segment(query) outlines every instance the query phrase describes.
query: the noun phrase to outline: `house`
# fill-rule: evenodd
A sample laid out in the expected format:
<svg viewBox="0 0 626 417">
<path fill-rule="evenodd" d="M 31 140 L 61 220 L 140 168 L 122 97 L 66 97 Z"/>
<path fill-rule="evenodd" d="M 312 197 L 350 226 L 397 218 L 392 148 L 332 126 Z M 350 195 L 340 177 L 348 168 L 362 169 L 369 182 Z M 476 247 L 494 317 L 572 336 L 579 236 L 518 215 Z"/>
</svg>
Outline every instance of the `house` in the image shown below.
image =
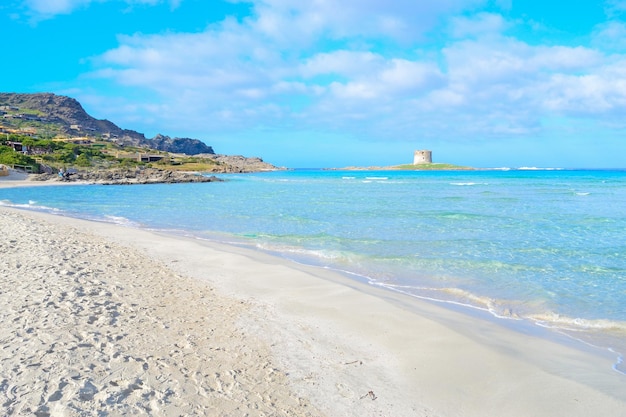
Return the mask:
<svg viewBox="0 0 626 417">
<path fill-rule="evenodd" d="M 167 157 L 167 155 L 147 154 L 140 153 L 138 152 L 134 153 L 126 152 L 121 152 L 117 151 L 119 152 L 115 152 L 115 157 L 118 159 L 133 159 L 139 162 L 143 162 L 147 163 L 152 162 L 157 162 Z"/>
<path fill-rule="evenodd" d="M 10 147 L 13 148 L 14 151 L 23 153 L 27 151 L 27 147 L 22 144 L 22 142 L 11 141 L 7 141 L 5 144 L 5 145 Z"/>
<path fill-rule="evenodd" d="M 19 129 L 19 133 L 23 135 L 30 136 L 35 136 L 37 133 L 37 129 L 32 127 L 23 127 Z"/>
<path fill-rule="evenodd" d="M 70 143 L 78 145 L 88 145 L 92 144 L 93 140 L 87 137 L 78 137 L 66 138 L 58 137 L 53 139 L 56 142 L 61 142 Z"/>
</svg>

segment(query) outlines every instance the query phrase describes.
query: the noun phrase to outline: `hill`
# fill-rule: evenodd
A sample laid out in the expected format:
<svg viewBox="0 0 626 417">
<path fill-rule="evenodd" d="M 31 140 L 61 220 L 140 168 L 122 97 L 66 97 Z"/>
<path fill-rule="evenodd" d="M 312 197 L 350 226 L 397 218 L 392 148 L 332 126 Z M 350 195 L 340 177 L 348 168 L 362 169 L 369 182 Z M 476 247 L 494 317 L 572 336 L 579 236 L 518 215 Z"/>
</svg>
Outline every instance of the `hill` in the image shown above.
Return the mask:
<svg viewBox="0 0 626 417">
<path fill-rule="evenodd" d="M 9 127 L 34 130 L 41 136 L 52 137 L 58 135 L 73 137 L 90 136 L 112 141 L 125 146 L 143 147 L 175 153 L 181 153 L 189 155 L 206 154 L 214 154 L 212 147 L 197 139 L 187 138 L 173 138 L 160 134 L 151 139 L 147 139 L 144 134 L 131 130 L 123 129 L 106 119 L 102 120 L 96 119 L 88 114 L 77 100 L 69 97 L 47 93 L 26 94 L 14 93 L 0 93 L 0 114 L 3 118 L 2 124 Z"/>
</svg>

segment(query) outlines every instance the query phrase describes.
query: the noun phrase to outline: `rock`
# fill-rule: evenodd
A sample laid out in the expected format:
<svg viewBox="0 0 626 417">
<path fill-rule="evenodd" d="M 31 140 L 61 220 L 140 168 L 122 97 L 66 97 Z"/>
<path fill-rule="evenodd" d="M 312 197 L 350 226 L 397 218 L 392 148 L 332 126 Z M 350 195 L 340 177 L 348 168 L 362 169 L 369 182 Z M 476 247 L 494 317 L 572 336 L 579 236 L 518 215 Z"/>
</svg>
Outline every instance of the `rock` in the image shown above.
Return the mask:
<svg viewBox="0 0 626 417">
<path fill-rule="evenodd" d="M 173 153 L 180 153 L 188 155 L 209 154 L 214 154 L 213 148 L 196 139 L 186 138 L 171 138 L 168 136 L 157 134 L 154 138 L 150 139 L 150 146 L 151 148 Z"/>
<path fill-rule="evenodd" d="M 180 172 L 150 168 L 143 169 L 122 169 L 108 170 L 80 171 L 70 177 L 70 181 L 80 181 L 94 184 L 109 185 L 153 184 L 162 183 L 195 183 L 218 182 L 223 180 L 214 176 L 209 177 L 196 173 Z M 61 181 L 57 174 L 40 174 L 32 176 L 31 180 L 36 181 Z"/>
<path fill-rule="evenodd" d="M 216 154 L 210 155 L 202 154 L 196 156 L 200 157 L 210 159 L 218 163 L 213 172 L 243 173 L 254 172 L 284 170 L 284 168 L 280 168 L 265 162 L 260 157 L 246 157 L 239 155 L 224 155 Z"/>
</svg>

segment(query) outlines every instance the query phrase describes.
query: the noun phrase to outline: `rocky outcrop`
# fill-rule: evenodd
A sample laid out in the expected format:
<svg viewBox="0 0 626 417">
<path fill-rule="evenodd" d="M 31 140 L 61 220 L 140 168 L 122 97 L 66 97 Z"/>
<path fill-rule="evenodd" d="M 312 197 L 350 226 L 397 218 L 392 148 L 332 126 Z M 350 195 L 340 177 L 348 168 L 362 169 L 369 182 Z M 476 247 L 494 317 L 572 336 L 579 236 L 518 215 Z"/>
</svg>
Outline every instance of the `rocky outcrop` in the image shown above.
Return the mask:
<svg viewBox="0 0 626 417">
<path fill-rule="evenodd" d="M 155 137 L 149 140 L 150 148 L 173 153 L 182 153 L 187 155 L 210 154 L 214 154 L 212 147 L 208 146 L 199 140 L 190 138 L 171 138 L 168 136 L 157 134 Z"/>
<path fill-rule="evenodd" d="M 212 172 L 244 173 L 253 172 L 284 170 L 286 168 L 281 168 L 268 163 L 257 157 L 246 157 L 239 155 L 231 156 L 233 155 L 223 155 L 217 154 L 211 155 L 203 154 L 197 156 L 210 159 L 218 163 Z"/>
<path fill-rule="evenodd" d="M 189 155 L 193 156 L 199 154 L 213 154 L 214 151 L 212 147 L 197 139 L 185 138 L 171 138 L 167 136 L 159 134 L 152 139 L 138 139 L 134 137 L 127 136 L 123 136 L 112 139 L 119 145 L 139 147 L 148 148 L 173 153 Z"/>
<path fill-rule="evenodd" d="M 147 184 L 170 183 L 199 183 L 224 181 L 214 176 L 207 177 L 196 173 L 181 172 L 149 168 L 143 169 L 120 169 L 88 171 L 80 171 L 69 176 L 69 179 L 64 180 L 60 178 L 58 174 L 45 174 L 33 175 L 31 180 L 38 181 L 67 181 L 74 182 L 78 181 L 92 184 L 113 185 Z"/>
</svg>

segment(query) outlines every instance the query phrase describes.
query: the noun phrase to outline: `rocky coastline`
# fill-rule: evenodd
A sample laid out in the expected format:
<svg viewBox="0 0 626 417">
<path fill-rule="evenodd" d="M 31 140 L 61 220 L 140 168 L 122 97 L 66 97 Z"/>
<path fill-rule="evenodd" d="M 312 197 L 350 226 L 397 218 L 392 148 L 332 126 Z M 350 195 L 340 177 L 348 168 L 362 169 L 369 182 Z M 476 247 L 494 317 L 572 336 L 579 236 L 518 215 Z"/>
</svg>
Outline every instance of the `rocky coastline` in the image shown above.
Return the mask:
<svg viewBox="0 0 626 417">
<path fill-rule="evenodd" d="M 224 180 L 214 176 L 206 176 L 193 172 L 183 172 L 159 169 L 155 168 L 146 168 L 138 169 L 122 169 L 79 171 L 71 173 L 63 177 L 58 174 L 36 174 L 29 176 L 31 181 L 82 182 L 83 183 L 105 185 L 123 185 L 146 184 L 194 183 L 220 182 Z"/>
</svg>

